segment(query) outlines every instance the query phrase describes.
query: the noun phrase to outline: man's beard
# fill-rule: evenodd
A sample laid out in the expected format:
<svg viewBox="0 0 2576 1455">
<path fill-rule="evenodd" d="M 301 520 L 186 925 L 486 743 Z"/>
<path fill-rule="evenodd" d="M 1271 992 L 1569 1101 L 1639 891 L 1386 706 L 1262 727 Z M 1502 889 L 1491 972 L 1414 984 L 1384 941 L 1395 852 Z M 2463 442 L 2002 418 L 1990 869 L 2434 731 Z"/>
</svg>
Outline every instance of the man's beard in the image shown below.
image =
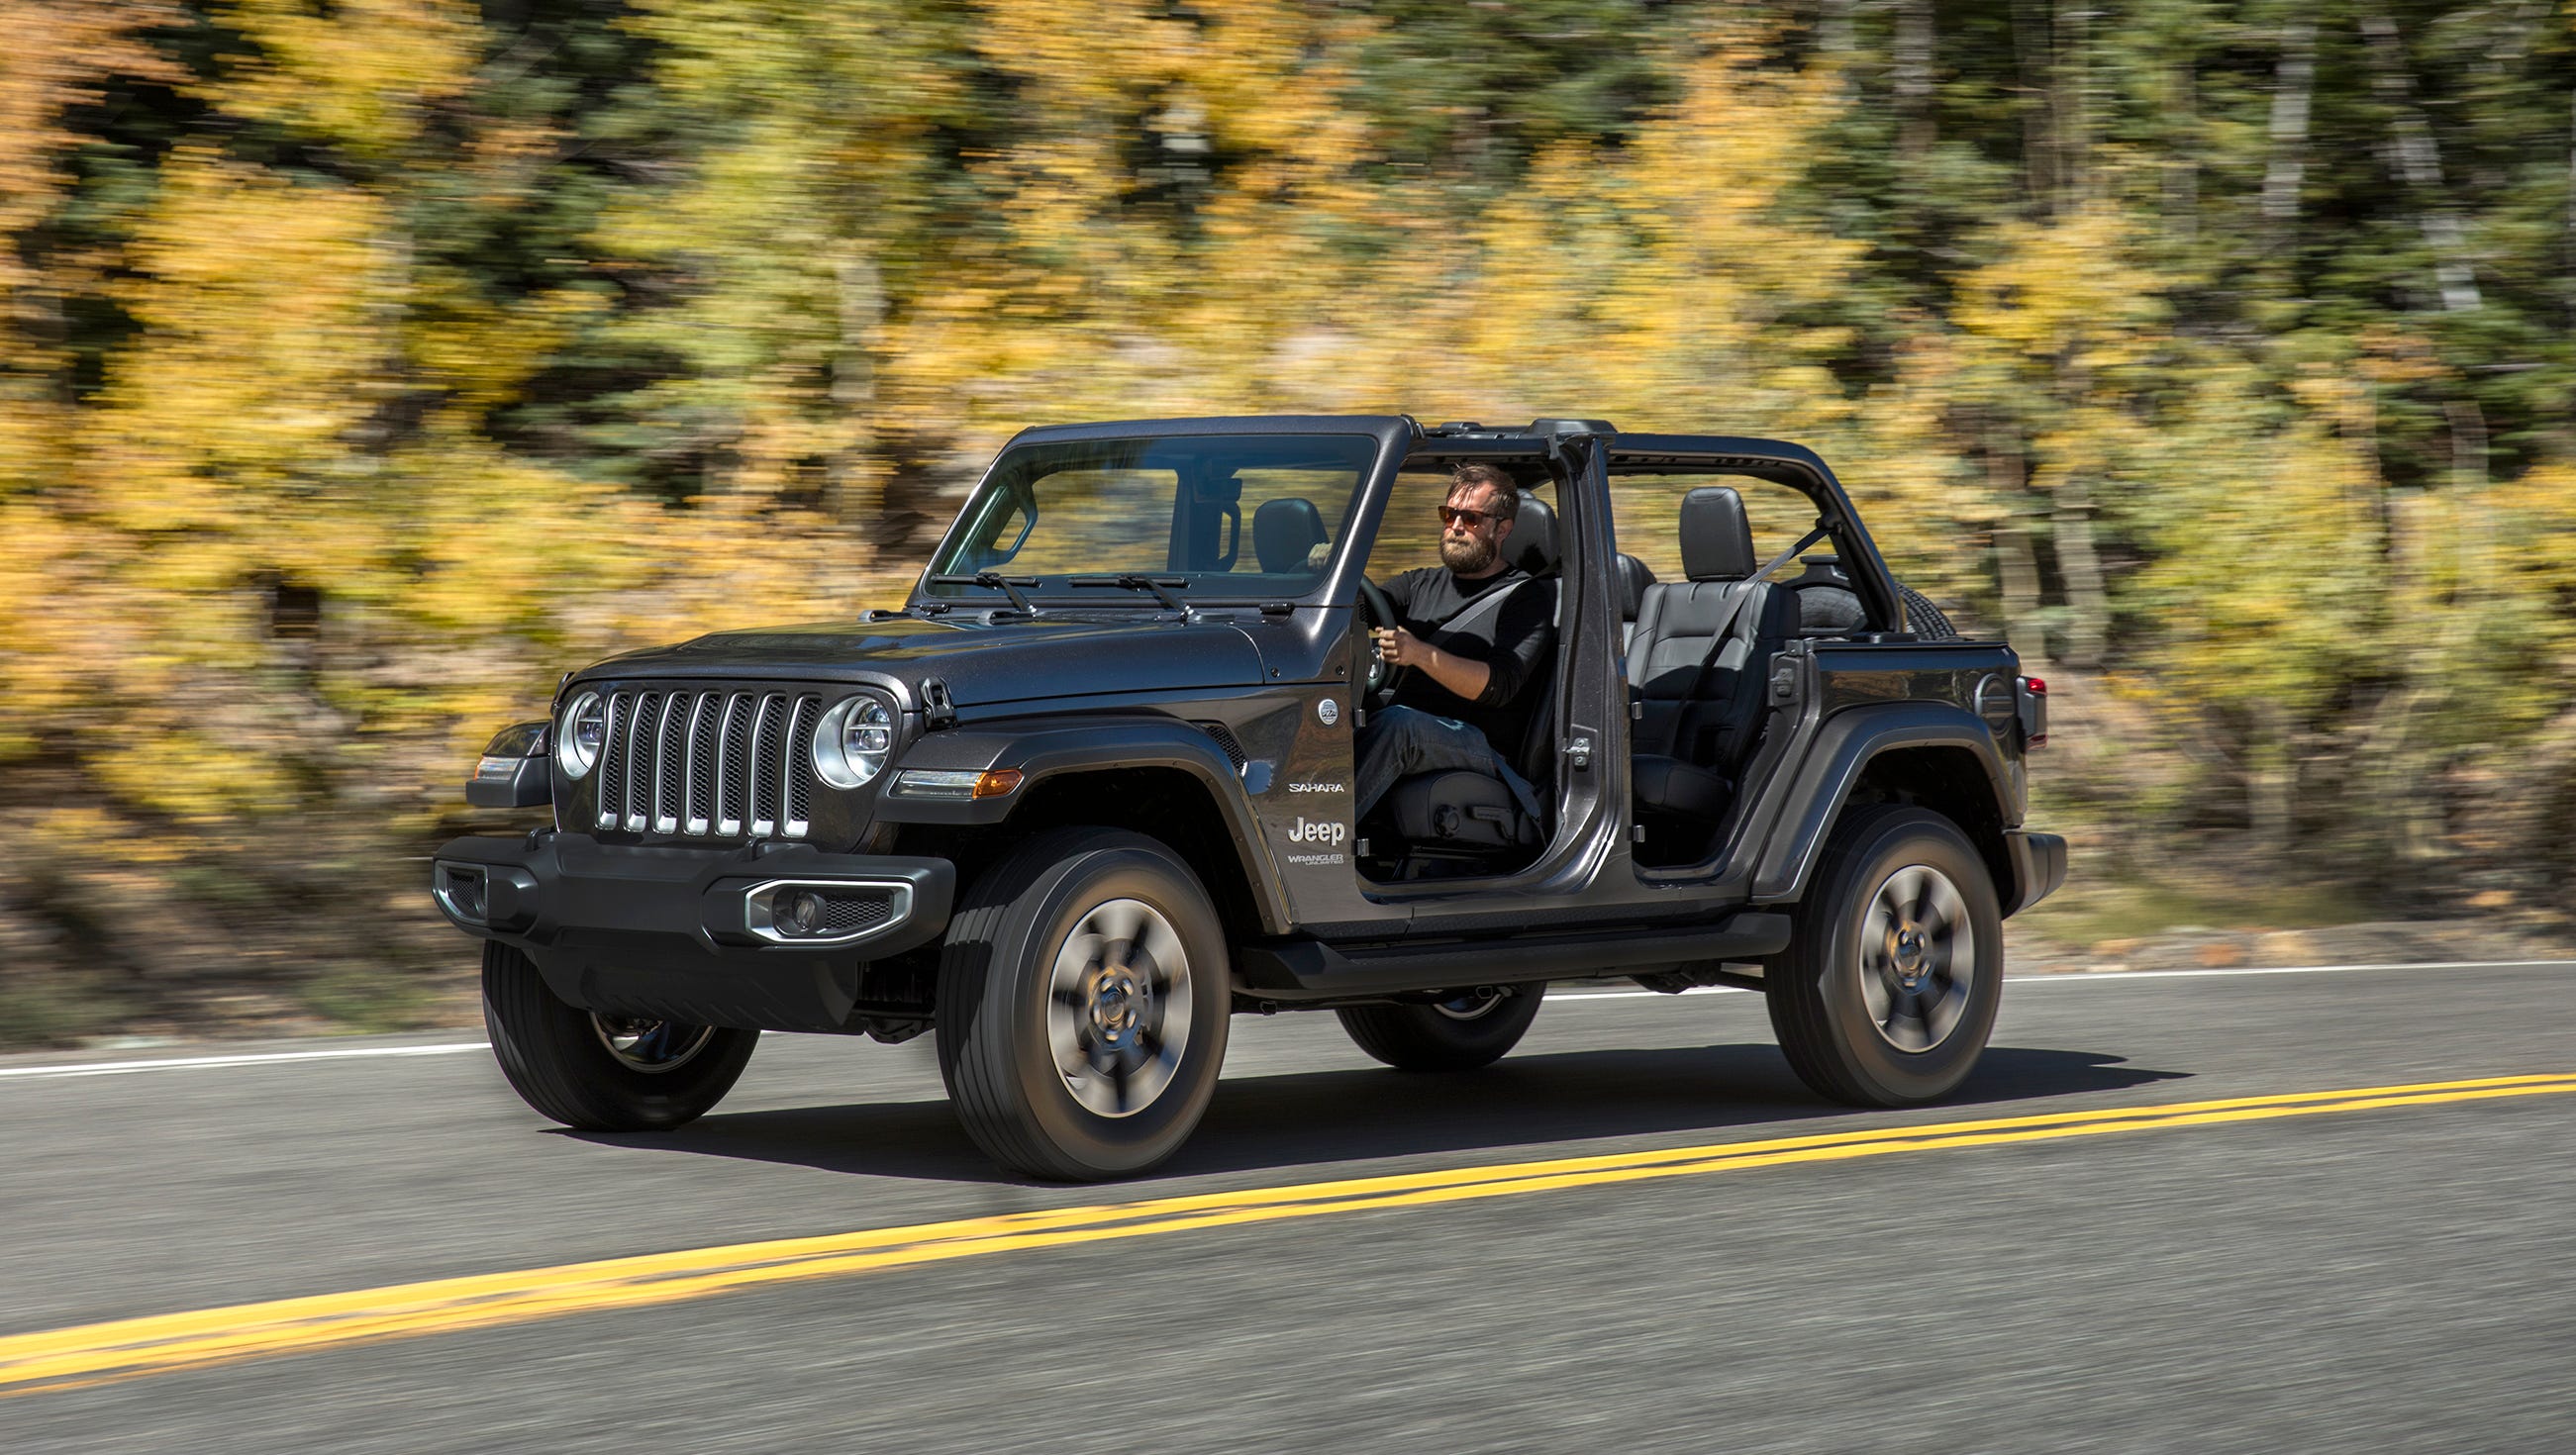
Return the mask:
<svg viewBox="0 0 2576 1455">
<path fill-rule="evenodd" d="M 1444 534 L 1441 543 L 1441 553 L 1444 564 L 1454 572 L 1472 576 L 1484 572 L 1494 563 L 1499 551 L 1499 542 L 1480 536 L 1458 537 Z"/>
</svg>

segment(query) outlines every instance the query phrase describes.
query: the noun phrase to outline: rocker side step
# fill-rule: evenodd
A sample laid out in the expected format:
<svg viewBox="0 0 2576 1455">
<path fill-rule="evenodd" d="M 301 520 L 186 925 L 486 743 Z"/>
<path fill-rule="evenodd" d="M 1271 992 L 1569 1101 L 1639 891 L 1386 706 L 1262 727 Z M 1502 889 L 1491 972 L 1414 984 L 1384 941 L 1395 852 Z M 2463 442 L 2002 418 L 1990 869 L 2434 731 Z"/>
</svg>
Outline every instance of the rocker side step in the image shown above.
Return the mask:
<svg viewBox="0 0 2576 1455">
<path fill-rule="evenodd" d="M 1746 910 L 1710 926 L 1640 933 L 1609 931 L 1445 941 L 1433 944 L 1338 948 L 1312 939 L 1241 946 L 1235 957 L 1238 992 L 1248 999 L 1287 1004 L 1337 1001 L 1624 972 L 1705 960 L 1757 960 L 1783 951 L 1792 931 L 1786 914 Z"/>
</svg>

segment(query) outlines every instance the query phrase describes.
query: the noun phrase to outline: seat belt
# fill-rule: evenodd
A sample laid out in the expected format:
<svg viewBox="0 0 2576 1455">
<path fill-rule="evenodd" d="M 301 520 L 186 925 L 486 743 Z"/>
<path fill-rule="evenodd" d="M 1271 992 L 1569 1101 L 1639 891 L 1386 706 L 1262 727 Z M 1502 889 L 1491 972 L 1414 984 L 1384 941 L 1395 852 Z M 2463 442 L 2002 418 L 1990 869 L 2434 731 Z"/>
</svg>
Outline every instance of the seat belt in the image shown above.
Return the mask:
<svg viewBox="0 0 2576 1455">
<path fill-rule="evenodd" d="M 1521 580 L 1507 584 L 1499 589 L 1490 591 L 1467 604 L 1453 616 L 1434 623 L 1433 628 L 1440 631 L 1457 631 L 1486 611 L 1498 611 L 1502 602 L 1523 587 L 1540 578 L 1525 575 Z"/>
</svg>

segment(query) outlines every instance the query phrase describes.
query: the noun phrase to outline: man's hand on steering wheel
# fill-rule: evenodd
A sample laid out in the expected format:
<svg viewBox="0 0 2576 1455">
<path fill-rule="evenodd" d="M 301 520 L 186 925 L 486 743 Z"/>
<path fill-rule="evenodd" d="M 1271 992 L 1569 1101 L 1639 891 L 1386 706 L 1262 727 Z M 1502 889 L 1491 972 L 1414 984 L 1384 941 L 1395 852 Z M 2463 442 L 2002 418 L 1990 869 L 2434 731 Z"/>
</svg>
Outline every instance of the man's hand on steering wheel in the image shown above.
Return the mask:
<svg viewBox="0 0 2576 1455">
<path fill-rule="evenodd" d="M 1359 618 L 1368 631 L 1362 639 L 1362 690 L 1365 697 L 1373 702 L 1382 702 L 1391 696 L 1406 667 L 1405 663 L 1387 656 L 1377 644 L 1379 634 L 1390 627 L 1420 648 L 1419 641 L 1402 632 L 1390 601 L 1375 583 L 1363 575 L 1360 580 Z"/>
<path fill-rule="evenodd" d="M 1392 666 L 1405 667 L 1428 664 L 1432 648 L 1401 626 L 1391 627 L 1372 627 L 1370 634 L 1375 649 L 1380 659 Z"/>
</svg>

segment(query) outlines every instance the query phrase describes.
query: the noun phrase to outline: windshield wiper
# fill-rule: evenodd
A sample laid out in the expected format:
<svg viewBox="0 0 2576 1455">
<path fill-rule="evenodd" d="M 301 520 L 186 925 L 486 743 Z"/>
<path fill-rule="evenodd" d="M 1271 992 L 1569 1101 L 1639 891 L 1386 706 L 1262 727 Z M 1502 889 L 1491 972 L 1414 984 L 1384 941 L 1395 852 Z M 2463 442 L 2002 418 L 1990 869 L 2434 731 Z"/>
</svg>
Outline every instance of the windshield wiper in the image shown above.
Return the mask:
<svg viewBox="0 0 2576 1455">
<path fill-rule="evenodd" d="M 1133 573 L 1114 575 L 1067 577 L 1067 584 L 1074 587 L 1107 586 L 1151 592 L 1163 607 L 1187 615 L 1189 609 L 1172 588 L 1187 587 L 1187 578 L 1178 576 L 1156 577 Z"/>
<path fill-rule="evenodd" d="M 1035 619 L 1039 614 L 1033 604 L 1017 588 L 1021 586 L 1035 587 L 1041 584 L 1041 578 L 1033 576 L 1017 578 L 1006 577 L 997 572 L 988 570 L 968 575 L 934 575 L 928 578 L 928 585 L 978 586 L 1001 591 L 1010 599 L 1014 609 Z"/>
</svg>

